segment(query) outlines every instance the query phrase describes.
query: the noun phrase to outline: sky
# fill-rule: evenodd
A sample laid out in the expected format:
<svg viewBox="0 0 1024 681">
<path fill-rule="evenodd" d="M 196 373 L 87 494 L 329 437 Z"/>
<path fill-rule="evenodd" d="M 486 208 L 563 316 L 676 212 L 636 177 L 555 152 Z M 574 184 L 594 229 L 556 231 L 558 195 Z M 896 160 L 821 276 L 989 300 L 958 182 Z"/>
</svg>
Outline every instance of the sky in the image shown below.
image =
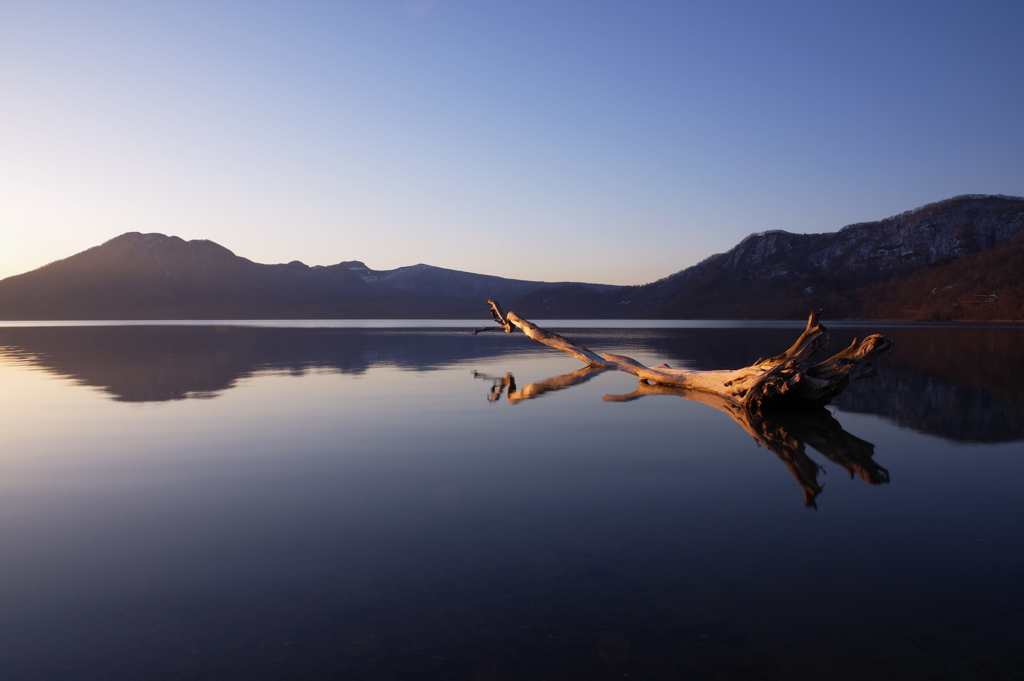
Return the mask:
<svg viewBox="0 0 1024 681">
<path fill-rule="evenodd" d="M 522 279 L 637 284 L 668 276 L 761 231 L 826 232 L 967 193 L 1024 195 L 1024 1 L 808 2 L 645 0 L 231 0 L 101 1 L 0 0 L 0 278 L 28 271 L 132 231 L 210 239 L 255 262 L 324 265 L 355 259 L 381 270 L 420 263 Z"/>
</svg>

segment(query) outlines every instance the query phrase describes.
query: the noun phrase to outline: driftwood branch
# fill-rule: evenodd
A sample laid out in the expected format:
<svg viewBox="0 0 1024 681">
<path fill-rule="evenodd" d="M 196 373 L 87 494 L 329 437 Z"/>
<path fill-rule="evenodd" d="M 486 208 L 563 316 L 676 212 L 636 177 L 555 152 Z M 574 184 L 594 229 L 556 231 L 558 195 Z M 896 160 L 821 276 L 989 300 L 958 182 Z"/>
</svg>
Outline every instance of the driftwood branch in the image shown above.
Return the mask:
<svg viewBox="0 0 1024 681">
<path fill-rule="evenodd" d="M 503 331 L 510 334 L 514 329 L 513 325 L 507 321 L 498 303 L 492 300 L 488 300 L 491 315 L 494 320 L 499 322 L 500 326 L 494 327 L 483 327 L 473 331 L 473 335 L 488 331 Z"/>
<path fill-rule="evenodd" d="M 817 498 L 824 488 L 818 477 L 825 470 L 807 455 L 807 446 L 811 447 L 846 470 L 852 478 L 856 473 L 866 484 L 877 485 L 889 482 L 889 471 L 873 460 L 874 445 L 846 432 L 838 421 L 824 407 L 814 406 L 803 409 L 779 411 L 754 411 L 711 393 L 644 383 L 640 383 L 632 393 L 617 395 L 605 395 L 603 399 L 608 402 L 630 402 L 650 395 L 675 396 L 701 403 L 726 413 L 761 446 L 777 455 L 800 486 L 805 506 L 817 508 Z M 473 371 L 473 377 L 491 381 L 492 385 L 487 400 L 496 403 L 504 393 L 509 403 L 514 404 L 583 383 L 608 370 L 584 366 L 577 371 L 518 387 L 512 373 L 496 376 Z"/>
<path fill-rule="evenodd" d="M 649 367 L 631 358 L 607 353 L 599 355 L 582 345 L 539 327 L 512 312 L 504 313 L 497 302 L 489 300 L 491 315 L 501 326 L 477 330 L 502 330 L 509 334 L 517 328 L 532 339 L 571 355 L 591 368 L 619 370 L 633 374 L 643 383 L 709 393 L 746 409 L 759 410 L 770 403 L 792 403 L 824 406 L 849 385 L 851 381 L 873 375 L 875 360 L 891 349 L 892 342 L 881 335 L 871 335 L 831 357 L 819 362 L 814 361 L 815 355 L 828 344 L 827 328 L 819 322 L 820 311 L 811 313 L 804 330 L 791 347 L 781 354 L 740 369 L 707 371 L 674 369 L 666 364 Z"/>
<path fill-rule="evenodd" d="M 605 401 L 626 402 L 650 395 L 673 395 L 700 402 L 729 414 L 757 443 L 778 455 L 802 488 L 805 505 L 814 507 L 823 487 L 817 480 L 822 468 L 806 455 L 807 444 L 854 475 L 858 474 L 869 485 L 889 482 L 888 471 L 873 461 L 874 446 L 846 432 L 823 406 L 848 386 L 851 381 L 874 375 L 874 362 L 892 347 L 891 341 L 877 334 L 853 342 L 848 348 L 820 362 L 814 358 L 827 344 L 829 334 L 819 320 L 820 312 L 812 312 L 802 333 L 785 352 L 740 369 L 705 371 L 673 369 L 666 364 L 649 367 L 629 357 L 605 353 L 600 355 L 580 344 L 543 329 L 511 312 L 504 313 L 497 302 L 488 300 L 493 318 L 501 325 L 480 330 L 522 331 L 527 337 L 578 358 L 586 366 L 576 371 L 518 388 L 510 372 L 500 377 L 473 375 L 493 381 L 489 401 L 497 401 L 506 390 L 508 402 L 515 403 L 582 383 L 610 369 L 633 373 L 641 382 L 631 394 L 604 396 Z M 780 410 L 776 407 L 799 407 Z"/>
</svg>

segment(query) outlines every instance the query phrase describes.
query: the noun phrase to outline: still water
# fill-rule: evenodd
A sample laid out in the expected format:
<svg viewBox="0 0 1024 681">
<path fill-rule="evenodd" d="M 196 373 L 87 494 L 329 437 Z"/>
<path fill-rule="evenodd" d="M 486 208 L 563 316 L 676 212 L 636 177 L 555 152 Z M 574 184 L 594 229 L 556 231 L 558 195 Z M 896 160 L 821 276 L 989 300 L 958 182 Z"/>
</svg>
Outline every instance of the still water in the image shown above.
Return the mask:
<svg viewBox="0 0 1024 681">
<path fill-rule="evenodd" d="M 633 376 L 611 372 L 580 376 L 578 361 L 517 335 L 471 335 L 448 323 L 415 327 L 169 325 L 0 327 L 0 679 L 326 679 L 385 680 L 1021 678 L 1024 649 L 1024 327 L 885 327 L 896 346 L 875 377 L 856 383 L 827 410 L 777 416 L 750 433 L 720 410 L 676 394 L 614 399 L 637 389 Z M 691 368 L 734 368 L 787 348 L 800 325 L 731 324 L 712 328 L 590 328 L 577 324 L 563 333 L 595 349 Z M 833 329 L 833 348 L 874 329 Z"/>
</svg>

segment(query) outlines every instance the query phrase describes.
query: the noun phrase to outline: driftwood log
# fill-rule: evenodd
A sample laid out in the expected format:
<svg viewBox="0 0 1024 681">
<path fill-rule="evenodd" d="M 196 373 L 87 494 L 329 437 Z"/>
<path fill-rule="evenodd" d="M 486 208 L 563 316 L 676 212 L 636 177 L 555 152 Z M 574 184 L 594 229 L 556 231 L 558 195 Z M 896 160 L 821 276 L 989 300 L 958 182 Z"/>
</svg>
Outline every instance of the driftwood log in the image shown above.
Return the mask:
<svg viewBox="0 0 1024 681">
<path fill-rule="evenodd" d="M 576 371 L 519 387 L 511 373 L 492 377 L 475 372 L 474 377 L 492 381 L 488 401 L 498 401 L 503 393 L 512 404 L 581 384 L 607 371 L 616 370 L 635 374 L 640 381 L 633 393 L 603 396 L 606 402 L 627 402 L 651 395 L 671 395 L 702 403 L 727 414 L 758 443 L 776 454 L 801 486 L 805 505 L 816 508 L 816 500 L 823 487 L 817 479 L 822 468 L 805 454 L 808 445 L 845 469 L 852 478 L 856 474 L 871 486 L 889 482 L 889 472 L 873 460 L 874 445 L 847 433 L 823 406 L 848 386 L 851 381 L 874 375 L 874 361 L 891 349 L 892 342 L 878 334 L 854 341 L 847 349 L 819 362 L 814 356 L 827 345 L 827 329 L 819 322 L 819 313 L 811 313 L 803 333 L 786 352 L 740 369 L 707 371 L 673 369 L 666 364 L 648 367 L 630 358 L 611 354 L 598 354 L 581 345 L 535 325 L 511 312 L 506 315 L 495 301 L 487 301 L 499 326 L 482 328 L 472 332 L 521 330 L 530 338 L 576 357 L 586 365 Z"/>
<path fill-rule="evenodd" d="M 847 387 L 851 381 L 875 374 L 874 362 L 892 347 L 891 341 L 880 335 L 871 335 L 861 340 L 855 339 L 849 347 L 820 362 L 815 357 L 828 343 L 827 329 L 819 321 L 820 311 L 811 313 L 805 329 L 789 349 L 773 358 L 761 359 L 747 367 L 730 370 L 696 370 L 674 369 L 666 364 L 649 367 L 628 357 L 606 353 L 600 355 L 577 343 L 543 329 L 511 312 L 505 314 L 497 302 L 489 300 L 491 315 L 500 326 L 482 328 L 472 332 L 495 331 L 513 332 L 517 328 L 532 339 L 576 357 L 589 368 L 624 371 L 636 376 L 643 385 L 667 387 L 713 395 L 723 401 L 719 407 L 745 419 L 748 412 L 757 413 L 770 406 L 823 406 Z M 580 375 L 575 380 L 585 380 L 586 376 Z"/>
<path fill-rule="evenodd" d="M 701 403 L 726 413 L 761 446 L 776 454 L 801 487 L 805 506 L 817 508 L 817 498 L 824 488 L 818 477 L 825 470 L 807 455 L 807 448 L 811 447 L 847 471 L 851 479 L 856 475 L 870 485 L 884 484 L 890 481 L 889 471 L 873 460 L 874 445 L 847 432 L 828 410 L 820 406 L 809 406 L 799 409 L 754 412 L 716 395 L 699 391 L 640 383 L 632 393 L 619 395 L 604 395 L 605 402 L 630 402 L 650 395 L 679 397 Z M 491 381 L 491 388 L 487 398 L 489 402 L 497 402 L 504 394 L 511 405 L 581 384 L 610 370 L 584 366 L 577 371 L 518 387 L 511 372 L 500 376 L 473 372 L 474 378 Z"/>
</svg>

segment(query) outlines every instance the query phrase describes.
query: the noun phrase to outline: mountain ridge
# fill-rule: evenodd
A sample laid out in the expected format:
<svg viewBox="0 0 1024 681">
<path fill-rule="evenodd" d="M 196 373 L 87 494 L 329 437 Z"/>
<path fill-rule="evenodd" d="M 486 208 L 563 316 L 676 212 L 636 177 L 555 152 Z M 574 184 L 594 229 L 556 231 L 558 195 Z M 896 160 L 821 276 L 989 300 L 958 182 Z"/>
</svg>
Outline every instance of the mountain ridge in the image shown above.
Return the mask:
<svg viewBox="0 0 1024 681">
<path fill-rule="evenodd" d="M 309 266 L 299 261 L 280 264 L 257 264 L 214 242 L 203 239 L 186 241 L 177 236 L 129 232 L 69 257 L 0 281 L 0 319 L 198 319 L 291 318 L 482 317 L 483 303 L 489 296 L 511 300 L 534 290 L 560 286 L 567 283 L 534 282 L 463 272 L 421 264 L 389 270 L 373 270 L 357 259 L 324 266 Z M 617 287 L 600 284 L 578 284 L 592 291 L 607 291 Z"/>
<path fill-rule="evenodd" d="M 654 282 L 637 286 L 516 280 L 419 264 L 388 270 L 374 270 L 358 259 L 311 267 L 297 260 L 275 264 L 255 263 L 210 240 L 129 232 L 67 258 L 0 281 L 0 319 L 57 319 L 482 318 L 486 299 L 495 299 L 527 316 L 553 318 L 789 318 L 824 306 L 831 317 L 930 319 L 1023 319 L 1024 313 L 1024 198 L 1000 195 L 963 195 L 928 204 L 879 221 L 850 224 L 835 232 L 799 234 L 776 230 L 750 234 L 732 248 Z"/>
<path fill-rule="evenodd" d="M 878 318 L 878 312 L 861 298 L 864 288 L 892 280 L 896 289 L 902 286 L 898 279 L 925 268 L 935 268 L 974 254 L 998 249 L 1024 231 L 1024 198 L 999 195 L 963 195 L 928 204 L 879 221 L 850 224 L 834 233 L 798 234 L 777 230 L 750 234 L 727 252 L 711 255 L 697 264 L 653 282 L 601 296 L 566 290 L 562 294 L 577 309 L 585 310 L 584 316 L 599 315 L 601 310 L 618 309 L 622 317 L 687 318 L 774 318 L 798 316 L 823 306 L 832 317 Z M 536 316 L 561 317 L 567 312 L 556 298 L 533 295 L 521 302 Z M 933 309 L 930 318 L 957 318 L 955 314 Z M 921 318 L 913 309 L 894 318 Z M 1010 318 L 1024 319 L 1024 309 L 1018 309 Z M 1020 292 L 1020 283 L 1007 289 L 1008 293 Z M 982 312 L 982 318 L 994 318 Z"/>
</svg>

